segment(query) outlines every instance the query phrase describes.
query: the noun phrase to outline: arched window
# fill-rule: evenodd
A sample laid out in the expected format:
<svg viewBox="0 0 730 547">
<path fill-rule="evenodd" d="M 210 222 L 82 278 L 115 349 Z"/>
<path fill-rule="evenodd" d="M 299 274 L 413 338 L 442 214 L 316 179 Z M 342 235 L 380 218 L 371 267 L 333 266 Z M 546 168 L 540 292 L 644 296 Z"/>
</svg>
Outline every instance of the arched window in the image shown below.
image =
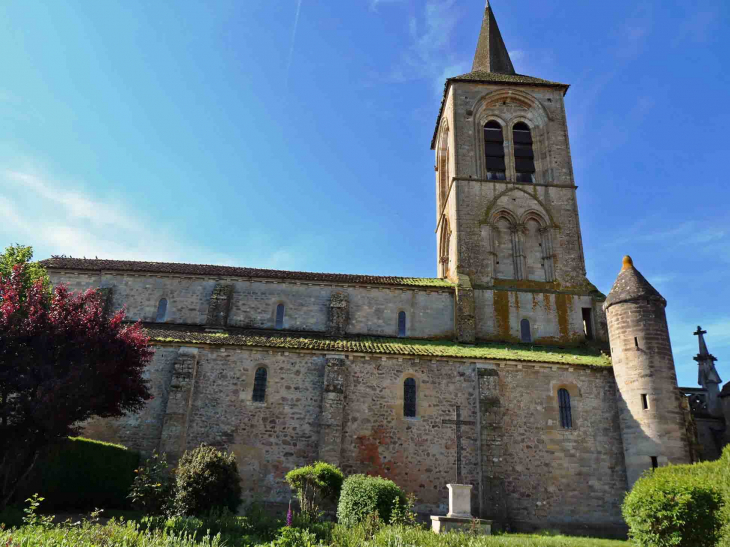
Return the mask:
<svg viewBox="0 0 730 547">
<path fill-rule="evenodd" d="M 277 305 L 276 312 L 276 321 L 275 325 L 276 329 L 284 329 L 284 323 L 285 305 L 281 303 Z"/>
<path fill-rule="evenodd" d="M 533 147 L 533 143 L 530 128 L 523 122 L 517 122 L 513 128 L 513 134 L 516 178 L 517 182 L 535 182 L 534 177 L 535 169 Z"/>
<path fill-rule="evenodd" d="M 442 222 L 440 242 L 440 267 L 441 277 L 445 278 L 448 274 L 450 247 L 450 233 L 448 220 L 444 215 Z"/>
<path fill-rule="evenodd" d="M 261 367 L 256 370 L 254 381 L 253 394 L 252 400 L 255 402 L 265 402 L 266 391 L 267 383 L 267 371 L 265 367 Z"/>
<path fill-rule="evenodd" d="M 450 162 L 449 135 L 448 126 L 442 127 L 442 134 L 437 152 L 437 170 L 438 168 L 437 181 L 438 186 L 437 193 L 437 199 L 438 215 L 442 212 L 444 208 L 448 194 L 450 181 Z"/>
<path fill-rule="evenodd" d="M 492 246 L 495 260 L 494 271 L 494 277 L 501 279 L 516 279 L 518 278 L 515 266 L 514 254 L 516 233 L 513 225 L 508 218 L 501 216 L 494 224 L 492 232 Z"/>
<path fill-rule="evenodd" d="M 565 388 L 561 388 L 558 392 L 560 415 L 560 423 L 562 428 L 567 429 L 572 429 L 572 418 L 570 398 L 570 394 Z"/>
<path fill-rule="evenodd" d="M 496 120 L 491 120 L 484 125 L 485 158 L 488 180 L 506 180 L 506 174 L 503 133 L 501 125 Z"/>
<path fill-rule="evenodd" d="M 520 325 L 521 333 L 520 331 L 521 342 L 528 343 L 532 342 L 531 333 L 531 328 L 530 323 L 528 319 L 522 319 Z"/>
<path fill-rule="evenodd" d="M 406 314 L 404 311 L 400 311 L 398 315 L 398 337 L 406 337 Z"/>
<path fill-rule="evenodd" d="M 166 318 L 167 307 L 168 301 L 164 298 L 159 300 L 156 317 L 156 322 L 165 322 Z"/>
<path fill-rule="evenodd" d="M 414 378 L 407 378 L 404 382 L 404 417 L 416 417 L 416 383 Z"/>
</svg>

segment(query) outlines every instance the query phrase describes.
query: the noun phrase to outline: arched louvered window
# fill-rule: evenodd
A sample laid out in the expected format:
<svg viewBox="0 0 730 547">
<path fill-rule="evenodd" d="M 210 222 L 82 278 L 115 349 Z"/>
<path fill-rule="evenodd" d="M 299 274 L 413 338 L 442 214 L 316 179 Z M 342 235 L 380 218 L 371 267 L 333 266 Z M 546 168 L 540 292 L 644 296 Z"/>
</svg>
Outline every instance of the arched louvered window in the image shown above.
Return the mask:
<svg viewBox="0 0 730 547">
<path fill-rule="evenodd" d="M 520 331 L 521 342 L 528 343 L 532 342 L 531 333 L 531 328 L 530 323 L 528 319 L 522 319 L 520 325 Z"/>
<path fill-rule="evenodd" d="M 267 383 L 267 371 L 265 367 L 261 367 L 256 370 L 254 381 L 253 394 L 252 400 L 255 402 L 265 402 L 266 391 Z"/>
<path fill-rule="evenodd" d="M 404 417 L 416 417 L 416 396 L 417 396 L 415 379 L 411 378 L 407 378 L 404 382 Z"/>
<path fill-rule="evenodd" d="M 514 125 L 513 130 L 514 153 L 515 159 L 516 180 L 519 182 L 527 182 L 534 183 L 535 166 L 534 162 L 533 143 L 530 128 L 523 122 L 519 122 Z"/>
<path fill-rule="evenodd" d="M 284 329 L 284 323 L 285 305 L 281 303 L 277 305 L 276 312 L 276 329 Z"/>
<path fill-rule="evenodd" d="M 406 337 L 406 313 L 402 310 L 398 315 L 398 337 Z"/>
<path fill-rule="evenodd" d="M 562 428 L 567 429 L 572 429 L 572 417 L 570 395 L 567 389 L 561 388 L 558 392 L 560 415 L 560 423 Z"/>
<path fill-rule="evenodd" d="M 503 132 L 501 126 L 497 121 L 491 120 L 484 125 L 485 158 L 488 180 L 506 180 L 506 173 Z"/>
<path fill-rule="evenodd" d="M 156 317 L 156 322 L 165 322 L 166 318 L 167 308 L 167 303 L 168 305 L 167 299 L 163 298 L 159 300 Z"/>
</svg>

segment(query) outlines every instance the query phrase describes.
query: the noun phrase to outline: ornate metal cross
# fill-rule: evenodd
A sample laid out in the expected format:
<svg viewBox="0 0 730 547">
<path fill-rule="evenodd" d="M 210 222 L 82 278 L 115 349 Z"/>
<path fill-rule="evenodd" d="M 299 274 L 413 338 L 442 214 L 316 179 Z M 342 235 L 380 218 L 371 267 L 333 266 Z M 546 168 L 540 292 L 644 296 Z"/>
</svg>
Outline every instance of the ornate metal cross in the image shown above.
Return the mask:
<svg viewBox="0 0 730 547">
<path fill-rule="evenodd" d="M 446 419 L 442 420 L 443 425 L 456 425 L 456 447 L 457 451 L 456 462 L 456 484 L 463 484 L 462 471 L 462 444 L 461 425 L 473 426 L 475 425 L 475 421 L 461 421 L 461 413 L 460 406 L 456 406 L 455 410 L 456 420 Z"/>
</svg>

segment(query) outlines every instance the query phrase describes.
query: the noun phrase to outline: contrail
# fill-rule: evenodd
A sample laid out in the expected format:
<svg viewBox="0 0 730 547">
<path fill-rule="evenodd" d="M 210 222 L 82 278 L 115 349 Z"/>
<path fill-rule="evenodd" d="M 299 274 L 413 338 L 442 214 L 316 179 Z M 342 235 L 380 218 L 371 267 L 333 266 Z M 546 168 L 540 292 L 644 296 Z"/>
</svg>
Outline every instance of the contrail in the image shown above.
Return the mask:
<svg viewBox="0 0 730 547">
<path fill-rule="evenodd" d="M 291 41 L 291 45 L 288 58 L 286 73 L 286 86 L 288 90 L 289 75 L 293 56 L 296 37 L 299 21 L 301 8 L 302 4 L 302 0 L 297 0 L 297 7 L 294 25 Z"/>
</svg>

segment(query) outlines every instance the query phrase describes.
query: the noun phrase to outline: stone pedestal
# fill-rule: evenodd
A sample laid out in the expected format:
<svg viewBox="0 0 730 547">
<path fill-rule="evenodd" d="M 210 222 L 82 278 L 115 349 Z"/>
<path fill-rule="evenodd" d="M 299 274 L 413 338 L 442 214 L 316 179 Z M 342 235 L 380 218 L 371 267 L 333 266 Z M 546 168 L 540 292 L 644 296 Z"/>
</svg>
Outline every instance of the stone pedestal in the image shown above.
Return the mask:
<svg viewBox="0 0 730 547">
<path fill-rule="evenodd" d="M 432 530 L 436 533 L 445 533 L 451 530 L 473 530 L 475 527 L 479 533 L 486 535 L 491 535 L 491 529 L 492 521 L 472 518 L 471 509 L 471 485 L 448 484 L 449 494 L 449 513 L 445 516 L 431 516 L 432 522 Z"/>
</svg>

